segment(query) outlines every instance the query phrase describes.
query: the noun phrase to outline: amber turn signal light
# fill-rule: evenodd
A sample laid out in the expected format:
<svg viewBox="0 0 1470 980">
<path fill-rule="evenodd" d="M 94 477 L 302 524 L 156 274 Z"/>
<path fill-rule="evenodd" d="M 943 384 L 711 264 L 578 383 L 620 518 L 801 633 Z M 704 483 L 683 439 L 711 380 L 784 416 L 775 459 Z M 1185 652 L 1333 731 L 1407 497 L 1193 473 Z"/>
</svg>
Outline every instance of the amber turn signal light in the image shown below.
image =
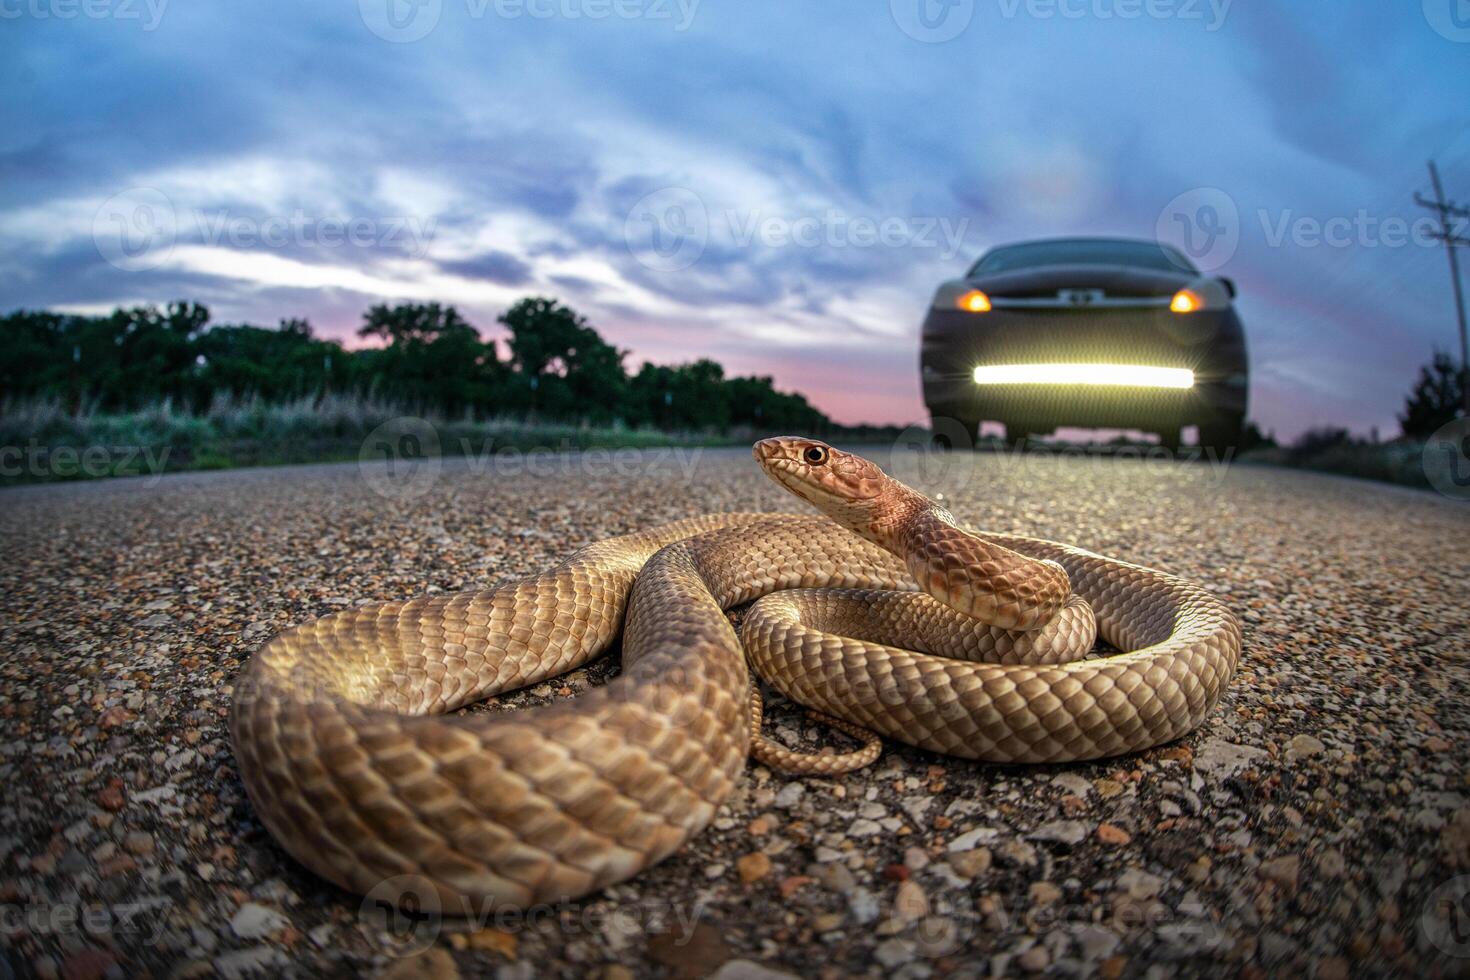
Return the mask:
<svg viewBox="0 0 1470 980">
<path fill-rule="evenodd" d="M 974 313 L 983 313 L 991 310 L 991 303 L 987 294 L 979 290 L 972 290 L 960 296 L 957 301 L 957 306 L 963 310 Z"/>
<path fill-rule="evenodd" d="M 1188 289 L 1181 289 L 1173 297 L 1170 304 L 1170 311 L 1177 313 L 1190 313 L 1199 310 L 1204 304 L 1202 299 L 1199 295 Z"/>
</svg>

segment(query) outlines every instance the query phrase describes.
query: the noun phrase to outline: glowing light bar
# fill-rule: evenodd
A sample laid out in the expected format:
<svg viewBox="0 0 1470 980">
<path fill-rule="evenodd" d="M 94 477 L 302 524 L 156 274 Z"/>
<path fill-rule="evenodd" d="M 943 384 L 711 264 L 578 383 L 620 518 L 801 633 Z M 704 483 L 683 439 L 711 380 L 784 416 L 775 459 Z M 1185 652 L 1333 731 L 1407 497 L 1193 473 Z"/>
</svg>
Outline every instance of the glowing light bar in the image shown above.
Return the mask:
<svg viewBox="0 0 1470 980">
<path fill-rule="evenodd" d="M 974 382 L 983 385 L 1028 384 L 1115 386 L 1153 388 L 1188 389 L 1194 386 L 1194 373 L 1188 369 L 1116 364 L 1048 363 L 1044 364 L 1018 364 L 977 366 L 974 370 Z"/>
</svg>

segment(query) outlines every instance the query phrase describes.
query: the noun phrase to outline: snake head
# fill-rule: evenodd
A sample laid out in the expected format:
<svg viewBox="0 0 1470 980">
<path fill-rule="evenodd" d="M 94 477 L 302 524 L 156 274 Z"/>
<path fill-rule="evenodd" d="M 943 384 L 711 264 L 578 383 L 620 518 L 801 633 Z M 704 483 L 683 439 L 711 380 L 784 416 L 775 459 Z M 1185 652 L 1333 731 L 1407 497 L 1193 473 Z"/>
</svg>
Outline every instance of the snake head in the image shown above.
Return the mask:
<svg viewBox="0 0 1470 980">
<path fill-rule="evenodd" d="M 847 527 L 854 527 L 871 521 L 889 479 L 876 464 L 862 457 L 836 449 L 820 441 L 801 437 L 784 436 L 764 439 L 754 445 L 753 454 L 764 470 L 773 480 Z"/>
</svg>

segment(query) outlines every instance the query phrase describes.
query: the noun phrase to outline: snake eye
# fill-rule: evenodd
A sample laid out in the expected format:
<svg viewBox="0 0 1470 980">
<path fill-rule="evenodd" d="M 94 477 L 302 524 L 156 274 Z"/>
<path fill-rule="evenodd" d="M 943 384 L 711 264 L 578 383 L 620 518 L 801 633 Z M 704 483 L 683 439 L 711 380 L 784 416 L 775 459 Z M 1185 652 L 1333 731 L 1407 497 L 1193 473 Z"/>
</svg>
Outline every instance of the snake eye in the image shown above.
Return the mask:
<svg viewBox="0 0 1470 980">
<path fill-rule="evenodd" d="M 815 465 L 821 465 L 828 459 L 828 452 L 826 448 L 818 446 L 813 446 L 806 449 L 803 454 L 803 457 L 808 464 Z"/>
</svg>

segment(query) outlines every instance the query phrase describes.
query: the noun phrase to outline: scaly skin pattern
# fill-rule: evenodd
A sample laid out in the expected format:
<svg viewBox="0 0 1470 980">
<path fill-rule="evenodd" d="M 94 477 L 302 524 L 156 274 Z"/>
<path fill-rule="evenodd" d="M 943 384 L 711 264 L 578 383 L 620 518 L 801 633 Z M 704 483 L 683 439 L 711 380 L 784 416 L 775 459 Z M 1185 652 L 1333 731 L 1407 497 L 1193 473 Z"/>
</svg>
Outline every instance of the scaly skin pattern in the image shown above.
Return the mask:
<svg viewBox="0 0 1470 980">
<path fill-rule="evenodd" d="M 1199 725 L 1215 707 L 1237 665 L 1242 644 L 1238 621 L 1213 595 L 1173 576 L 1048 541 L 990 534 L 998 544 L 1028 556 L 1055 560 L 1066 569 L 1075 591 L 1093 608 L 1100 637 L 1126 653 L 1054 664 L 973 663 L 861 641 L 831 642 L 830 634 L 808 627 L 809 603 L 800 593 L 771 595 L 755 605 L 742 626 L 742 638 L 754 669 L 790 698 L 810 708 L 912 745 L 957 757 L 1009 763 L 1050 763 L 1090 759 L 1134 752 L 1178 738 Z M 820 626 L 843 632 L 841 617 L 827 616 Z"/>
<path fill-rule="evenodd" d="M 950 754 L 1008 761 L 1058 761 L 1135 750 L 1182 735 L 1209 714 L 1237 663 L 1241 638 L 1235 618 L 1208 594 L 1173 577 L 1050 542 L 965 532 L 900 492 L 874 465 L 804 439 L 758 443 L 757 456 L 770 474 L 835 517 L 713 514 L 591 544 L 540 576 L 482 591 L 349 609 L 281 633 L 257 651 L 235 684 L 230 728 L 239 771 L 261 820 L 289 853 L 320 875 L 362 894 L 403 875 L 447 912 L 573 899 L 636 875 L 701 831 L 733 788 L 751 750 L 752 700 L 746 653 L 765 678 L 801 703 L 867 729 Z M 916 592 L 913 549 L 929 548 L 921 520 L 939 537 L 960 533 L 984 543 L 953 568 L 979 563 L 975 592 L 1003 582 L 1004 599 L 974 601 L 964 573 L 951 570 L 942 596 L 883 598 L 876 621 L 803 589 Z M 609 684 L 564 704 L 507 714 L 446 714 L 467 704 L 568 672 L 604 652 L 622 632 L 623 672 Z M 1086 623 L 1049 624 L 1070 602 L 1056 571 L 1094 612 L 1099 633 L 1128 654 L 1078 661 L 1091 645 Z M 818 478 L 773 463 L 814 449 L 824 453 Z M 852 640 L 820 632 L 824 608 L 871 640 Z M 760 598 L 744 628 L 743 646 L 724 610 Z M 877 642 L 909 629 L 932 653 L 906 651 Z M 941 618 L 968 631 L 969 640 L 934 639 Z M 817 762 L 783 761 L 806 771 L 839 771 L 845 761 Z M 954 621 L 996 607 L 991 624 Z M 1039 629 L 1030 638 L 1003 629 L 1017 621 Z M 859 765 L 877 754 L 872 743 L 846 761 Z M 934 653 L 973 652 L 976 663 Z"/>
<path fill-rule="evenodd" d="M 814 632 L 894 646 L 939 657 L 998 664 L 1056 664 L 1081 659 L 1093 650 L 1097 632 L 1095 616 L 1090 605 L 1078 595 L 1071 595 L 1053 619 L 1042 628 L 1028 631 L 1005 630 L 962 615 L 927 594 L 859 589 L 790 590 L 762 600 L 753 608 L 761 616 L 779 615 Z"/>
</svg>

